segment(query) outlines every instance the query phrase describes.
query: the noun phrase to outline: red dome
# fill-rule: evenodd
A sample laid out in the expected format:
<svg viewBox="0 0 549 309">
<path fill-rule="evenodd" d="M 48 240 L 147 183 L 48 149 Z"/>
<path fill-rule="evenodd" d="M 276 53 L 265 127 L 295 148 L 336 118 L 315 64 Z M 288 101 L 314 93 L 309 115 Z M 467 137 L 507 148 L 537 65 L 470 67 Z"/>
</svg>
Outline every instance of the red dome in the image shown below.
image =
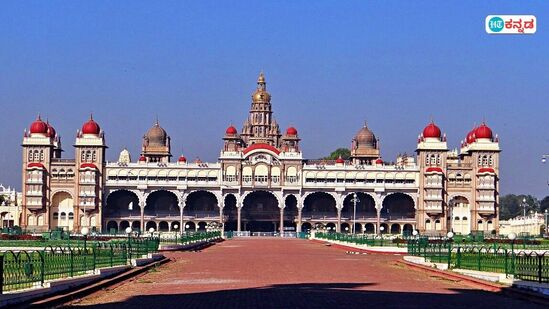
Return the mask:
<svg viewBox="0 0 549 309">
<path fill-rule="evenodd" d="M 343 164 L 345 162 L 343 158 L 340 156 L 339 156 L 337 160 L 336 158 L 336 163 L 339 164 Z"/>
<path fill-rule="evenodd" d="M 178 162 L 179 162 L 183 163 L 187 161 L 186 157 L 182 155 L 181 155 L 178 160 Z"/>
<path fill-rule="evenodd" d="M 47 128 L 48 126 L 47 135 L 49 137 L 55 137 L 56 133 L 56 132 L 52 125 L 48 122 L 47 123 Z"/>
<path fill-rule="evenodd" d="M 100 127 L 93 119 L 91 115 L 90 118 L 82 127 L 82 130 L 81 130 L 83 134 L 91 134 L 98 135 L 100 132 Z"/>
<path fill-rule="evenodd" d="M 492 139 L 493 135 L 492 130 L 484 123 L 483 122 L 475 131 L 475 137 L 478 138 L 483 138 Z"/>
<path fill-rule="evenodd" d="M 383 160 L 380 158 L 379 158 L 374 162 L 377 164 L 383 164 Z"/>
<path fill-rule="evenodd" d="M 141 162 L 145 162 L 146 161 L 146 157 L 144 156 L 140 156 L 139 161 Z"/>
<path fill-rule="evenodd" d="M 31 134 L 35 133 L 42 134 L 47 134 L 48 129 L 48 125 L 44 122 L 41 119 L 39 115 L 38 118 L 31 124 L 30 128 L 30 132 Z"/>
<path fill-rule="evenodd" d="M 476 138 L 475 137 L 475 132 L 477 128 L 475 128 L 467 134 L 466 139 L 466 143 L 469 144 L 473 143 L 474 142 Z"/>
<path fill-rule="evenodd" d="M 226 134 L 229 135 L 236 135 L 237 133 L 237 129 L 233 126 L 232 125 L 230 126 L 226 129 Z"/>
<path fill-rule="evenodd" d="M 298 132 L 296 128 L 291 126 L 287 129 L 286 134 L 290 136 L 295 136 L 299 133 Z"/>
<path fill-rule="evenodd" d="M 424 128 L 423 133 L 423 137 L 426 138 L 440 138 L 441 136 L 441 131 L 439 127 L 434 124 L 434 122 L 432 122 Z"/>
</svg>

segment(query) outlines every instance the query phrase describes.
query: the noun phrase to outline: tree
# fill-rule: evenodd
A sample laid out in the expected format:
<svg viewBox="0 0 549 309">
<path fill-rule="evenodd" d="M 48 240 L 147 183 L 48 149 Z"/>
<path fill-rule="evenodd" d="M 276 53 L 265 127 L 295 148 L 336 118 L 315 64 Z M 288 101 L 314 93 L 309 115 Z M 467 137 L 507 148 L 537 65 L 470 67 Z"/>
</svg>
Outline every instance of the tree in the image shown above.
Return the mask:
<svg viewBox="0 0 549 309">
<path fill-rule="evenodd" d="M 325 157 L 322 159 L 329 160 L 335 160 L 339 158 L 341 156 L 342 159 L 349 159 L 351 155 L 351 153 L 349 149 L 345 148 L 339 148 L 334 151 L 327 157 Z"/>
<path fill-rule="evenodd" d="M 547 196 L 541 200 L 540 205 L 540 212 L 544 213 L 546 209 L 547 210 L 549 211 L 549 196 Z"/>
<path fill-rule="evenodd" d="M 523 205 L 523 199 L 526 199 L 526 212 L 527 214 L 531 211 L 540 213 L 540 203 L 538 199 L 530 195 L 519 195 L 509 194 L 500 197 L 500 203 L 499 207 L 500 211 L 500 219 L 507 220 L 518 216 L 522 216 L 524 212 Z"/>
</svg>

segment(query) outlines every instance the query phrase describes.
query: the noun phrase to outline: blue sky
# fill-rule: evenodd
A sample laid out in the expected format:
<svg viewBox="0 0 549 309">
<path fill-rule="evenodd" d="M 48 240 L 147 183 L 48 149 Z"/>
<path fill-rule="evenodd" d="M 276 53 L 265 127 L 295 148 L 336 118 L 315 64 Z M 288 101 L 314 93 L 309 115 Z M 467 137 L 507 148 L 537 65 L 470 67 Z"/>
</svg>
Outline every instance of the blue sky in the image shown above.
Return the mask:
<svg viewBox="0 0 549 309">
<path fill-rule="evenodd" d="M 215 161 L 222 146 L 221 136 L 231 122 L 240 128 L 246 116 L 259 70 L 265 72 L 276 118 L 283 128 L 293 124 L 299 131 L 305 158 L 322 157 L 337 147 L 349 146 L 352 138 L 365 120 L 380 139 L 384 160 L 393 160 L 399 152 L 414 152 L 417 136 L 432 117 L 447 135 L 450 147 L 455 148 L 472 127 L 484 119 L 500 137 L 502 151 L 501 164 L 501 193 L 528 193 L 541 197 L 548 194 L 549 164 L 540 164 L 541 154 L 549 152 L 549 57 L 549 39 L 545 25 L 549 25 L 549 3 L 541 1 L 222 1 L 3 1 L 0 6 L 0 126 L 2 133 L 0 152 L 0 183 L 21 186 L 21 135 L 39 113 L 50 120 L 62 137 L 66 156 L 71 157 L 76 131 L 92 112 L 106 133 L 109 160 L 115 160 L 123 147 L 127 147 L 135 159 L 138 155 L 141 138 L 157 117 L 172 138 L 172 152 L 177 157 L 182 151 L 187 157 Z M 524 36 L 488 35 L 484 29 L 484 17 L 491 14 L 534 14 L 538 20 L 537 34 Z"/>
</svg>

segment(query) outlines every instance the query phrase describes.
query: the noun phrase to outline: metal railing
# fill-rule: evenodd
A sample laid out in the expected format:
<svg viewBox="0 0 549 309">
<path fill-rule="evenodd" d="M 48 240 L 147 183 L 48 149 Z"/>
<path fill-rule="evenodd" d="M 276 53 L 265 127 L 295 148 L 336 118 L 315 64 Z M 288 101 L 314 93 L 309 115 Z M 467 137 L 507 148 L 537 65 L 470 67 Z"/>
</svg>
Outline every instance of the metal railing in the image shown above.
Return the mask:
<svg viewBox="0 0 549 309">
<path fill-rule="evenodd" d="M 272 237 L 293 238 L 308 239 L 310 235 L 308 232 L 296 232 L 286 231 L 281 234 L 278 232 L 261 232 L 239 231 L 241 232 L 235 231 L 225 231 L 224 234 L 228 239 L 235 237 Z"/>
<path fill-rule="evenodd" d="M 188 244 L 193 242 L 202 241 L 209 241 L 221 238 L 221 231 L 209 231 L 207 232 L 182 232 L 180 235 L 179 233 L 163 234 L 161 233 L 159 238 L 158 238 L 161 244 Z"/>
<path fill-rule="evenodd" d="M 374 235 L 360 234 L 338 233 L 332 233 L 318 232 L 314 234 L 316 238 L 335 241 L 341 241 L 355 244 L 359 245 L 378 246 L 387 246 L 406 247 L 406 240 L 402 238 L 393 238 L 389 235 L 385 236 L 381 235 L 380 236 Z"/>
<path fill-rule="evenodd" d="M 111 267 L 128 264 L 132 257 L 140 257 L 158 251 L 158 239 L 148 238 L 131 238 L 121 241 L 90 243 L 89 246 L 77 247 L 55 247 L 49 246 L 41 250 L 23 250 L 19 251 L 11 250 L 0 253 L 0 294 L 5 292 L 44 286 L 45 281 L 73 277 L 94 272 L 97 268 Z"/>
<path fill-rule="evenodd" d="M 491 245 L 485 246 L 462 246 L 451 241 L 438 240 L 430 242 L 428 238 L 416 238 L 418 239 L 408 240 L 408 254 L 423 257 L 428 261 L 438 263 L 447 263 L 449 268 L 465 269 L 490 272 L 503 273 L 507 276 L 512 275 L 516 278 L 531 281 L 536 281 L 540 283 L 549 283 L 549 251 L 540 252 L 534 251 L 515 250 L 513 246 L 511 248 Z"/>
</svg>

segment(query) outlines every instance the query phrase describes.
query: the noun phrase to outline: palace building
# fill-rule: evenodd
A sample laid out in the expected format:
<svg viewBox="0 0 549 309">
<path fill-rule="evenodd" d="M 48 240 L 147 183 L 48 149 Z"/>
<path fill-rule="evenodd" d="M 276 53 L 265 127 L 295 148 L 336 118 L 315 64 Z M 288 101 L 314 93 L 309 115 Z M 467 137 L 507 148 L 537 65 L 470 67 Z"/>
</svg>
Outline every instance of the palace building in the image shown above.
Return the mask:
<svg viewBox="0 0 549 309">
<path fill-rule="evenodd" d="M 104 155 L 107 150 L 104 132 L 92 117 L 78 130 L 75 141 L 75 158 L 62 158 L 61 139 L 51 124 L 37 118 L 23 136 L 23 166 L 22 228 L 44 230 L 62 227 L 75 232 L 85 226 L 101 231 L 122 231 L 129 227 L 143 231 L 152 228 L 159 231 L 200 230 L 215 228 L 237 231 L 304 231 L 317 228 L 327 228 L 331 230 L 397 234 L 410 232 L 415 229 L 425 234 L 441 234 L 451 230 L 456 233 L 467 234 L 474 231 L 497 232 L 498 225 L 499 173 L 499 142 L 485 122 L 470 131 L 457 150 L 449 150 L 445 136 L 434 122 L 429 123 L 418 137 L 416 156 L 399 155 L 393 164 L 382 160 L 378 139 L 365 123 L 351 142 L 351 157 L 346 160 L 311 160 L 303 158 L 298 131 L 294 126 L 282 131 L 273 115 L 271 101 L 264 75 L 260 74 L 251 102 L 249 113 L 240 132 L 232 125 L 226 129 L 217 162 L 188 161 L 183 155 L 172 159 L 169 135 L 157 120 L 144 136 L 140 156 L 134 161 L 127 150 L 121 151 L 118 162 L 107 162 Z"/>
</svg>

